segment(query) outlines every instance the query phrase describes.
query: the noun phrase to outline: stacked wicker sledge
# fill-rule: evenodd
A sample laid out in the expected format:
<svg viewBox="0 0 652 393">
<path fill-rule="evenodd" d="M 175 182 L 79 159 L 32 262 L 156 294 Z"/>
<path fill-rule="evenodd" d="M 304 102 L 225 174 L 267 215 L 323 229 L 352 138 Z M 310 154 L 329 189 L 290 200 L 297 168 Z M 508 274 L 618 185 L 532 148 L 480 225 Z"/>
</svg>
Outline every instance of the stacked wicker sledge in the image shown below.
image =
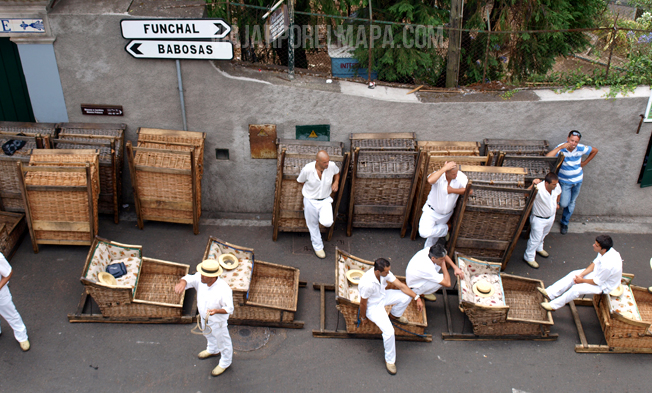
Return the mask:
<svg viewBox="0 0 652 393">
<path fill-rule="evenodd" d="M 537 189 L 528 190 L 524 189 L 524 178 L 526 171 L 521 168 L 506 168 L 467 166 L 459 168 L 466 174 L 469 180 L 465 193 L 459 199 L 454 213 L 452 229 L 448 247 L 451 254 L 457 251 L 465 256 L 478 258 L 493 262 L 498 262 L 504 269 L 511 256 L 517 240 L 529 216 Z"/>
<path fill-rule="evenodd" d="M 194 315 L 183 315 L 185 291 L 180 294 L 175 293 L 174 288 L 181 278 L 189 272 L 189 265 L 143 257 L 142 246 L 123 244 L 96 237 L 91 245 L 80 279 L 84 289 L 77 312 L 68 316 L 70 322 L 166 323 L 192 323 Z M 114 283 L 108 283 L 100 275 L 105 272 L 107 265 L 116 263 L 124 263 L 128 273 L 116 279 Z M 93 314 L 88 295 L 92 298 L 100 309 L 100 314 Z M 91 312 L 86 311 L 90 308 Z"/>
<path fill-rule="evenodd" d="M 47 150 L 33 150 L 28 166 L 18 162 L 19 178 L 23 200 L 26 207 L 26 218 L 35 253 L 39 251 L 39 244 L 91 245 L 98 230 L 98 202 L 100 189 L 99 182 L 99 153 L 95 150 Z"/>
<path fill-rule="evenodd" d="M 225 280 L 233 291 L 234 313 L 229 319 L 229 324 L 239 324 L 259 326 L 271 326 L 291 328 L 303 328 L 304 322 L 293 319 L 297 310 L 299 282 L 299 269 L 267 262 L 255 260 L 253 249 L 237 246 L 210 236 L 203 258 L 219 260 L 221 255 L 233 255 L 237 260 L 237 264 L 232 268 L 225 264 L 221 263 L 224 269 L 221 278 Z"/>
<path fill-rule="evenodd" d="M 54 149 L 95 149 L 99 150 L 100 180 L 99 213 L 113 215 L 115 224 L 119 222 L 119 208 L 121 203 L 122 181 L 122 169 L 124 161 L 124 136 L 126 124 L 75 123 L 60 123 L 56 139 L 51 140 Z"/>
<path fill-rule="evenodd" d="M 32 123 L 10 122 L 0 122 L 0 146 L 10 140 L 20 140 L 25 141 L 25 145 L 10 156 L 0 150 L 0 210 L 16 212 L 25 212 L 25 207 L 21 194 L 21 190 L 18 173 L 16 169 L 17 162 L 28 163 L 33 150 L 36 149 L 51 148 L 50 141 L 54 136 L 56 129 L 56 124 L 52 123 Z"/>
<path fill-rule="evenodd" d="M 340 170 L 340 178 L 339 189 L 333 198 L 334 217 L 336 217 L 342 197 L 345 182 L 347 178 L 350 156 L 348 152 L 343 152 L 343 143 L 329 142 L 280 139 L 277 141 L 278 149 L 277 168 L 273 216 L 273 240 L 276 241 L 279 232 L 304 232 L 308 231 L 304 218 L 303 205 L 302 184 L 298 183 L 297 179 L 303 167 L 310 162 L 315 161 L 317 153 L 322 149 L 330 155 L 330 161 L 334 162 Z M 334 224 L 328 230 L 327 240 L 331 239 L 334 228 Z M 320 226 L 323 233 L 326 229 Z"/>
<path fill-rule="evenodd" d="M 199 218 L 201 214 L 201 181 L 203 174 L 203 161 L 205 133 L 197 132 L 139 128 L 137 146 L 133 148 L 131 142 L 127 142 L 127 152 L 137 214 L 139 228 L 143 228 L 145 220 L 192 224 L 194 234 L 199 234 Z"/>
<path fill-rule="evenodd" d="M 422 152 L 418 167 L 418 171 L 417 188 L 414 205 L 412 210 L 411 221 L 412 228 L 411 239 L 415 240 L 418 233 L 418 226 L 422 213 L 422 209 L 426 202 L 432 186 L 427 181 L 428 176 L 433 173 L 442 168 L 445 163 L 449 161 L 455 161 L 458 165 L 479 166 L 490 165 L 493 155 L 485 156 L 479 156 L 480 146 L 479 142 L 431 141 L 418 141 L 418 148 Z"/>
<path fill-rule="evenodd" d="M 414 133 L 379 133 L 377 134 L 351 134 L 350 138 L 352 155 L 351 190 L 347 228 L 347 236 L 351 236 L 353 227 L 380 228 L 401 228 L 401 236 L 405 235 L 412 204 L 416 192 L 419 156 Z"/>
</svg>

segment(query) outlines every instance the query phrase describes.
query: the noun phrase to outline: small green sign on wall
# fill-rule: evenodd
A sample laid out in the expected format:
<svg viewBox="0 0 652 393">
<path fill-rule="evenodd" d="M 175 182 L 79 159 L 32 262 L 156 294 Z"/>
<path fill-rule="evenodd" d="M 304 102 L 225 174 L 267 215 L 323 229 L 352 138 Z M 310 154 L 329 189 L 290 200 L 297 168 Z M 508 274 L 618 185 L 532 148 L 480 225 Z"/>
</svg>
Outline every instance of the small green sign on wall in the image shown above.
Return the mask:
<svg viewBox="0 0 652 393">
<path fill-rule="evenodd" d="M 322 125 L 306 125 L 296 126 L 296 139 L 299 140 L 326 141 L 330 141 L 330 124 L 324 124 Z"/>
</svg>

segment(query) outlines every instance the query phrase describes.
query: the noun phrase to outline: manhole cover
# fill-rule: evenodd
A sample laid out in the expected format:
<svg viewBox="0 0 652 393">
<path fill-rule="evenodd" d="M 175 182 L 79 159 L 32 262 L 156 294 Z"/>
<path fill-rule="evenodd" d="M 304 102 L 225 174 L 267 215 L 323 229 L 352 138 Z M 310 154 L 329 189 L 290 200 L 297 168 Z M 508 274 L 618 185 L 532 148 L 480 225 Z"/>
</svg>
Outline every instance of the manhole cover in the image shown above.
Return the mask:
<svg viewBox="0 0 652 393">
<path fill-rule="evenodd" d="M 256 350 L 264 346 L 269 341 L 270 335 L 270 329 L 266 327 L 233 326 L 229 326 L 229 330 L 233 345 L 234 350 L 247 352 Z"/>
</svg>

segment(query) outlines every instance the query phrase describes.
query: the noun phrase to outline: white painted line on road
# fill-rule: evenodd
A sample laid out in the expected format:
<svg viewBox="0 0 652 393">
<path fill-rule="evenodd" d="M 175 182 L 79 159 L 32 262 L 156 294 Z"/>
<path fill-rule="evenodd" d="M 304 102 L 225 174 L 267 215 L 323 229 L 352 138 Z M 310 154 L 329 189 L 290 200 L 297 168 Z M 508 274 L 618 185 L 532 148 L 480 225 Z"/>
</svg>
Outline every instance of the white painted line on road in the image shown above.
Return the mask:
<svg viewBox="0 0 652 393">
<path fill-rule="evenodd" d="M 384 101 L 405 102 L 418 103 L 419 101 L 418 97 L 414 94 L 407 95 L 405 94 L 411 90 L 382 86 L 377 86 L 373 89 L 369 89 L 366 84 L 349 82 L 347 81 L 340 81 L 340 89 L 343 94 L 375 99 Z"/>
<path fill-rule="evenodd" d="M 607 95 L 609 91 L 609 87 L 606 87 L 598 89 L 586 87 L 571 92 L 557 93 L 551 89 L 539 90 L 534 90 L 534 93 L 539 97 L 540 101 L 572 101 L 581 100 L 606 99 Z M 619 93 L 615 98 L 637 98 L 641 97 L 648 98 L 650 95 L 650 86 L 640 86 L 635 89 L 634 92 L 628 93 L 626 96 Z"/>
</svg>

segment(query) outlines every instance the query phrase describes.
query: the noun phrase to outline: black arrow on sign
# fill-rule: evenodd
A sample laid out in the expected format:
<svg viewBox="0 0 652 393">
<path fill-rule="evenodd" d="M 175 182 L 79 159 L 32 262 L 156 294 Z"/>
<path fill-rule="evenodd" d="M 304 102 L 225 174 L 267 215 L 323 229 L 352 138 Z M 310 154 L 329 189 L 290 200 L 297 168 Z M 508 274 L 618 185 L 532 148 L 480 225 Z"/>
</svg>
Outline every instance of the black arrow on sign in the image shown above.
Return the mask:
<svg viewBox="0 0 652 393">
<path fill-rule="evenodd" d="M 214 24 L 217 28 L 218 29 L 215 35 L 219 35 L 223 33 L 226 29 L 224 25 L 220 23 L 214 23 Z"/>
<path fill-rule="evenodd" d="M 140 45 L 141 47 L 142 43 L 134 43 L 130 48 L 130 50 L 136 54 L 140 55 L 144 54 L 142 52 L 138 50 L 138 49 Z"/>
</svg>

